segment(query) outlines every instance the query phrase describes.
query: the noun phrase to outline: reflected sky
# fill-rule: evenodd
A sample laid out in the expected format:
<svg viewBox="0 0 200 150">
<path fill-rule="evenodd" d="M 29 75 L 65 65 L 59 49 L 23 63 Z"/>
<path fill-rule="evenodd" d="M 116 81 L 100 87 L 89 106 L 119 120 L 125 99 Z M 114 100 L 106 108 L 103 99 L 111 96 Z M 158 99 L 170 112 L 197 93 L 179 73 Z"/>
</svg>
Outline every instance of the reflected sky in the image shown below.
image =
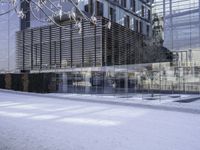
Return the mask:
<svg viewBox="0 0 200 150">
<path fill-rule="evenodd" d="M 0 71 L 3 70 L 14 70 L 15 68 L 15 32 L 19 30 L 19 20 L 17 16 L 17 15 L 13 12 L 10 13 L 3 16 L 0 16 L 0 55 Z M 3 7 L 5 8 L 7 6 L 1 6 L 0 9 Z"/>
<path fill-rule="evenodd" d="M 189 50 L 187 49 L 199 50 L 200 44 L 200 30 L 199 25 L 200 27 L 199 14 L 199 0 L 181 0 L 183 1 L 177 0 L 172 0 L 174 1 L 166 0 L 155 0 L 154 3 L 154 7 L 153 12 L 159 14 L 160 17 L 164 16 L 164 22 L 165 20 L 164 27 L 164 46 L 171 50 Z"/>
</svg>

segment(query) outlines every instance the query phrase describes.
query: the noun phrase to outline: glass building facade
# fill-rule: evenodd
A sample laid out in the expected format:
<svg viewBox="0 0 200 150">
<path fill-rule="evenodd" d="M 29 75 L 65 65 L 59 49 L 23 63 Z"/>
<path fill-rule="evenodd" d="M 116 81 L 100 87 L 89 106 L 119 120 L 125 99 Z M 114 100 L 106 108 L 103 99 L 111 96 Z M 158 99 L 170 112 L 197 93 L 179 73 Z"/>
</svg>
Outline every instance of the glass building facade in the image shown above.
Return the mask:
<svg viewBox="0 0 200 150">
<path fill-rule="evenodd" d="M 162 97 L 162 94 L 179 94 L 200 93 L 200 67 L 199 63 L 200 41 L 200 4 L 199 0 L 154 0 L 153 3 L 148 0 L 98 0 L 94 8 L 94 0 L 78 0 L 78 4 L 81 9 L 89 13 L 95 12 L 98 16 L 102 16 L 120 25 L 123 30 L 129 29 L 136 34 L 143 37 L 136 37 L 137 40 L 131 39 L 128 32 L 123 38 L 122 46 L 109 43 L 116 43 L 113 37 L 109 39 L 109 33 L 106 38 L 109 45 L 105 48 L 111 51 L 102 56 L 103 51 L 97 51 L 101 56 L 97 59 L 96 54 L 89 50 L 96 49 L 101 50 L 105 43 L 101 44 L 95 44 L 94 38 L 89 39 L 93 44 L 88 47 L 82 44 L 88 57 L 82 53 L 82 47 L 77 46 L 76 49 L 80 56 L 75 59 L 77 62 L 81 61 L 80 65 L 74 66 L 64 59 L 70 55 L 67 53 L 59 55 L 60 47 L 64 44 L 70 48 L 70 41 L 65 39 L 70 38 L 70 32 L 66 34 L 61 35 L 60 43 L 56 42 L 61 32 L 59 28 L 51 31 L 49 29 L 50 26 L 45 23 L 39 21 L 34 15 L 30 13 L 30 28 L 23 31 L 17 32 L 17 39 L 25 39 L 29 40 L 29 44 L 26 43 L 26 51 L 31 50 L 31 41 L 36 42 L 33 49 L 42 50 L 45 54 L 36 52 L 32 58 L 29 51 L 27 53 L 26 64 L 17 68 L 14 61 L 16 50 L 15 43 L 15 32 L 20 30 L 20 25 L 17 18 L 14 13 L 1 16 L 0 24 L 2 32 L 0 32 L 1 36 L 0 43 L 5 48 L 0 48 L 4 55 L 0 60 L 5 63 L 3 70 L 11 71 L 12 66 L 17 70 L 30 70 L 30 76 L 41 75 L 38 79 L 43 79 L 47 89 L 48 87 L 50 92 L 79 93 L 113 94 L 118 96 L 123 94 L 127 95 L 137 94 L 141 97 L 155 94 L 154 97 L 158 95 Z M 127 51 L 119 50 L 123 48 L 127 50 L 129 45 L 123 45 L 128 40 L 137 45 L 137 41 L 140 40 L 140 46 L 136 47 L 138 53 L 138 57 L 134 58 Z M 59 65 L 45 65 L 52 60 L 44 59 L 48 62 L 41 62 L 41 58 L 46 57 L 50 58 L 50 54 L 46 55 L 50 47 L 53 54 L 52 62 L 57 61 Z M 53 38 L 47 42 L 51 42 L 51 45 L 42 45 L 43 39 L 47 39 L 51 37 Z M 38 31 L 38 38 L 23 38 L 29 36 Z M 40 34 L 39 28 L 41 25 L 43 30 L 48 30 L 47 34 Z M 35 13 L 39 19 L 45 18 L 44 14 L 36 12 Z M 138 59 L 138 63 L 126 63 L 129 57 L 135 61 Z M 104 57 L 112 65 L 102 65 Z M 96 31 L 92 25 L 92 34 L 97 32 L 100 36 L 104 32 Z M 73 36 L 79 38 L 78 32 L 73 31 Z M 144 52 L 137 47 L 146 47 Z M 120 57 L 122 63 L 116 63 Z M 162 57 L 162 54 L 167 52 L 166 57 Z M 49 36 L 49 32 L 56 35 L 55 36 Z M 19 47 L 21 41 L 16 43 Z M 84 38 L 78 42 L 87 40 Z M 76 46 L 76 40 L 72 45 Z M 152 61 L 142 61 L 143 59 L 148 60 Z M 78 49 L 81 49 L 81 53 L 79 53 Z M 36 54 L 41 57 L 36 58 Z M 88 34 L 91 32 L 85 30 Z M 40 67 L 36 65 L 41 63 Z M 89 63 L 93 65 L 84 65 Z M 97 42 L 101 42 L 95 38 Z M 119 53 L 115 55 L 117 50 Z M 23 61 L 19 57 L 18 60 Z M 45 78 L 49 78 L 48 82 Z M 69 8 L 65 8 L 70 10 L 70 4 Z M 69 42 L 67 45 L 65 41 Z M 171 56 L 173 53 L 173 59 Z"/>
<path fill-rule="evenodd" d="M 173 51 L 179 51 L 177 52 L 183 51 L 188 54 L 186 59 L 185 57 L 185 61 L 187 59 L 191 61 L 196 64 L 199 63 L 200 40 L 200 1 L 198 0 L 181 0 L 183 1 L 175 0 L 155 0 L 153 9 L 154 13 L 156 13 L 162 18 L 163 22 L 163 30 L 164 46 Z M 181 57 L 181 53 L 180 55 L 179 57 Z"/>
<path fill-rule="evenodd" d="M 19 31 L 19 20 L 15 12 L 10 12 L 10 13 L 0 16 L 0 55 L 0 72 L 15 72 L 16 66 L 16 48 L 15 35 L 16 31 Z M 10 6 L 7 3 L 1 2 L 0 9 L 0 13 L 4 12 L 4 10 L 8 10 Z"/>
<path fill-rule="evenodd" d="M 150 34 L 151 26 L 150 28 L 151 22 L 151 1 L 147 0 L 97 0 L 99 1 L 93 0 L 77 0 L 79 1 L 75 1 L 80 9 L 86 13 L 87 14 L 94 14 L 97 16 L 101 16 L 110 19 L 110 20 L 119 24 L 127 27 L 137 32 L 144 33 L 142 34 L 148 35 Z M 30 9 L 32 13 L 30 13 L 30 26 L 32 27 L 36 27 L 45 25 L 47 24 L 39 21 L 37 20 L 41 19 L 41 20 L 45 18 L 45 14 L 44 13 L 40 11 L 36 11 L 32 5 L 31 3 L 30 5 Z M 70 11 L 73 6 L 70 2 L 66 2 L 62 3 L 62 1 L 61 4 L 65 12 Z M 56 11 L 54 7 L 50 6 L 52 4 L 47 2 L 46 6 L 49 6 L 52 10 Z M 47 15 L 51 15 L 51 11 L 44 7 L 44 11 L 45 9 Z M 60 1 L 57 0 L 51 1 L 56 5 L 60 3 Z"/>
</svg>

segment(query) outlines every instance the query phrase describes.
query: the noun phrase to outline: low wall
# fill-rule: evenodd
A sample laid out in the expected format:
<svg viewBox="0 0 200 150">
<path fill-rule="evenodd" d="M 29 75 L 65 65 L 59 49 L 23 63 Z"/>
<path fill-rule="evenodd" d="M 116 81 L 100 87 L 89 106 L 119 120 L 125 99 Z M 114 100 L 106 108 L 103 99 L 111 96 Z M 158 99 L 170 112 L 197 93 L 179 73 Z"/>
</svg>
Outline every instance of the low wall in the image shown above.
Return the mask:
<svg viewBox="0 0 200 150">
<path fill-rule="evenodd" d="M 124 79 L 112 79 L 104 77 L 100 78 L 101 79 L 93 78 L 92 76 L 88 79 L 81 76 L 77 77 L 77 76 L 70 75 L 66 78 L 64 78 L 63 73 L 37 73 L 33 74 L 25 73 L 19 74 L 0 74 L 0 89 L 8 89 L 18 91 L 22 91 L 40 93 L 71 93 L 94 94 L 117 94 L 136 93 L 152 93 L 175 94 L 200 94 L 200 84 L 188 84 L 172 85 L 174 86 L 168 85 L 156 85 L 146 84 L 140 85 L 137 81 L 133 81 L 129 79 L 127 82 L 128 88 L 125 88 L 125 83 Z"/>
<path fill-rule="evenodd" d="M 23 74 L 0 74 L 0 88 L 3 89 L 8 89 L 18 91 L 34 92 L 39 93 L 45 93 L 56 92 L 57 90 L 57 83 L 56 79 L 54 82 L 53 78 L 55 78 L 56 74 L 47 73 L 33 74 L 21 73 Z"/>
</svg>

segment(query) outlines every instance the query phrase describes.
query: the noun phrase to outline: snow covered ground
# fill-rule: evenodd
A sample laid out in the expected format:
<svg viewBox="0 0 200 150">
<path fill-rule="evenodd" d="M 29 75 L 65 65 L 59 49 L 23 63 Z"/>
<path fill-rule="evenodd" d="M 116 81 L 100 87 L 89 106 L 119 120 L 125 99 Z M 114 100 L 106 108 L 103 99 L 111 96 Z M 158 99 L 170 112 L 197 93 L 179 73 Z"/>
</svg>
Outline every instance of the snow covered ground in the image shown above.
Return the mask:
<svg viewBox="0 0 200 150">
<path fill-rule="evenodd" d="M 187 113 L 175 111 L 166 111 L 158 109 L 152 109 L 130 106 L 132 107 L 100 103 L 95 103 L 75 101 L 64 100 L 58 98 L 42 97 L 5 92 L 0 92 L 0 150 L 200 150 L 200 114 L 194 113 Z"/>
<path fill-rule="evenodd" d="M 136 104 L 155 105 L 161 105 L 166 106 L 168 105 L 176 107 L 188 108 L 192 108 L 199 109 L 200 111 L 200 96 L 199 94 L 154 94 L 154 97 L 151 97 L 151 94 L 133 94 L 117 95 L 113 94 L 108 95 L 94 94 L 81 94 L 61 93 L 49 93 L 47 94 L 41 94 L 43 95 L 61 98 L 64 99 L 75 99 L 80 100 L 78 99 L 85 100 L 95 102 L 110 102 L 130 104 Z M 196 99 L 197 98 L 199 99 L 197 102 L 196 100 L 191 103 L 173 103 L 177 101 L 188 100 Z"/>
</svg>

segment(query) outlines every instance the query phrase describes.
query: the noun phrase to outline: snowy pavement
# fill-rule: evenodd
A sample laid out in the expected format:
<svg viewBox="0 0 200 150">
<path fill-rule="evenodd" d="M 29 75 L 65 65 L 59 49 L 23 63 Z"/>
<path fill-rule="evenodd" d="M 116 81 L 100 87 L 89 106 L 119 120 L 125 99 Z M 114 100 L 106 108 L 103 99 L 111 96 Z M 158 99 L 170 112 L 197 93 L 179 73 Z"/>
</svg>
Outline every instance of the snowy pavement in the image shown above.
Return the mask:
<svg viewBox="0 0 200 150">
<path fill-rule="evenodd" d="M 0 92 L 0 150 L 114 150 L 195 150 L 200 150 L 200 114 L 172 111 L 167 111 L 159 109 L 153 109 L 134 107 L 106 104 L 75 101 L 64 100 L 57 98 L 43 97 L 5 92 Z"/>
<path fill-rule="evenodd" d="M 154 109 L 172 111 L 192 113 L 200 114 L 200 95 L 198 94 L 155 94 L 154 97 L 151 97 L 151 94 L 136 94 L 118 95 L 114 94 L 110 95 L 92 94 L 80 94 L 60 93 L 49 93 L 47 94 L 36 94 L 37 96 L 41 96 L 54 98 L 58 98 L 66 100 L 66 99 L 76 101 L 81 101 L 97 103 L 101 103 L 118 105 L 123 106 L 132 106 L 142 108 Z M 25 94 L 27 93 L 22 93 Z"/>
</svg>

